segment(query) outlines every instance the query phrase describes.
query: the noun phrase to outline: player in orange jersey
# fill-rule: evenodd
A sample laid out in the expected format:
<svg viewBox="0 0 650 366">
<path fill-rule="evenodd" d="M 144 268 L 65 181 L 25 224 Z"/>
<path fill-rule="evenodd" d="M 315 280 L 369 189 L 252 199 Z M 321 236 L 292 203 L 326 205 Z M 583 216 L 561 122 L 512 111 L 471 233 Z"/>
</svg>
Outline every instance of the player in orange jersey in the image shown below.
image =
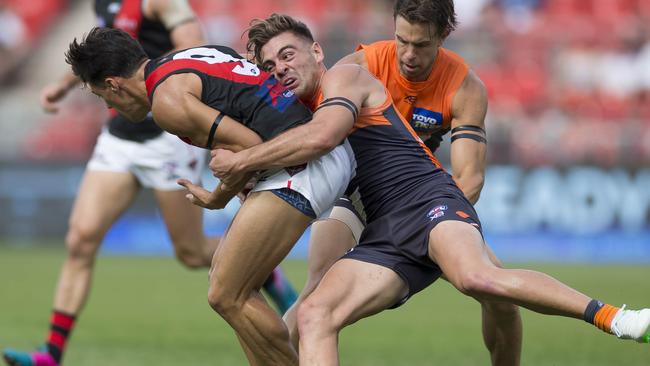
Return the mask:
<svg viewBox="0 0 650 366">
<path fill-rule="evenodd" d="M 386 309 L 400 306 L 411 296 L 427 287 L 443 273 L 459 291 L 480 301 L 502 301 L 520 305 L 540 313 L 582 319 L 621 339 L 633 339 L 642 343 L 650 343 L 650 308 L 636 311 L 617 308 L 589 297 L 542 273 L 528 270 L 499 268 L 490 259 L 482 234 L 481 224 L 471 204 L 404 119 L 398 114 L 383 85 L 364 69 L 355 65 L 338 65 L 328 71 L 323 64 L 324 52 L 305 25 L 288 16 L 276 15 L 256 23 L 248 30 L 249 46 L 264 69 L 274 74 L 278 80 L 316 110 L 312 121 L 289 130 L 266 142 L 236 153 L 219 149 L 212 152 L 211 168 L 224 184 L 236 186 L 249 172 L 303 163 L 330 151 L 347 138 L 355 154 L 357 170 L 348 190 L 358 191 L 367 215 L 367 224 L 357 246 L 341 258 L 329 269 L 316 289 L 299 307 L 300 365 L 338 365 L 338 334 L 345 326 Z"/>
<path fill-rule="evenodd" d="M 487 94 L 481 81 L 460 56 L 442 47 L 442 43 L 456 25 L 453 0 L 401 0 L 396 2 L 394 9 L 395 25 L 395 39 L 360 46 L 358 51 L 343 58 L 337 64 L 359 64 L 381 80 L 390 92 L 395 106 L 432 151 L 436 150 L 444 135 L 451 130 L 451 163 L 455 181 L 472 204 L 477 203 L 484 180 L 486 143 L 484 122 L 487 106 Z M 312 225 L 310 243 L 308 280 L 298 300 L 284 316 L 297 346 L 296 311 L 298 304 L 314 290 L 329 267 L 342 255 L 358 243 L 361 232 L 365 226 L 365 216 L 355 196 L 339 199 L 328 220 L 320 220 Z M 493 364 L 506 365 L 518 364 L 521 352 L 522 328 L 518 307 L 509 303 L 482 301 L 484 341 L 491 354 Z M 488 252 L 493 263 L 502 266 L 489 247 Z"/>
</svg>

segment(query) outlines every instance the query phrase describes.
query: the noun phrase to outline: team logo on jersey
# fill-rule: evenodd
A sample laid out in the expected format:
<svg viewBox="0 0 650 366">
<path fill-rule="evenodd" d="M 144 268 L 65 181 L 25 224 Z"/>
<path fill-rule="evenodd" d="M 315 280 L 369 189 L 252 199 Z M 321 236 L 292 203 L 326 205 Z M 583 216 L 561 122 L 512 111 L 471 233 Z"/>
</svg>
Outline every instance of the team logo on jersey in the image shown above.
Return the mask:
<svg viewBox="0 0 650 366">
<path fill-rule="evenodd" d="M 412 104 L 414 104 L 417 98 L 417 96 L 406 96 L 404 99 L 407 103 Z"/>
<path fill-rule="evenodd" d="M 427 217 L 432 221 L 445 215 L 445 211 L 448 209 L 448 205 L 440 205 L 435 207 L 428 212 Z"/>
<path fill-rule="evenodd" d="M 432 111 L 422 108 L 414 108 L 411 123 L 412 126 L 416 132 L 428 132 L 439 129 L 442 125 L 443 117 L 441 113 Z"/>
<path fill-rule="evenodd" d="M 259 88 L 255 95 L 259 97 L 278 111 L 283 112 L 296 100 L 295 93 L 287 89 L 278 82 L 273 76 L 269 76 Z"/>
</svg>

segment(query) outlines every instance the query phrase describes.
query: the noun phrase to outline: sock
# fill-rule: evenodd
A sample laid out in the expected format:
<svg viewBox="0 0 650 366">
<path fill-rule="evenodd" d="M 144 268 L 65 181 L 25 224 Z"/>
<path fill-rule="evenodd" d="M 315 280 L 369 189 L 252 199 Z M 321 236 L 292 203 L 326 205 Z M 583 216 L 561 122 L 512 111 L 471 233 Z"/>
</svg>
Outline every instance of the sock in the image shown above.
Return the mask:
<svg viewBox="0 0 650 366">
<path fill-rule="evenodd" d="M 605 304 L 597 300 L 593 299 L 588 305 L 583 316 L 584 320 L 594 325 L 600 329 L 608 333 L 611 333 L 611 323 L 619 308 L 608 304 Z"/>
<path fill-rule="evenodd" d="M 60 364 L 64 352 L 67 339 L 73 329 L 75 321 L 75 316 L 66 314 L 62 312 L 54 310 L 51 317 L 50 325 L 50 329 L 47 341 L 47 345 L 48 353 L 54 358 L 56 362 Z"/>
<path fill-rule="evenodd" d="M 283 315 L 297 299 L 297 295 L 291 284 L 279 267 L 276 267 L 263 285 L 264 288 L 278 308 L 278 311 Z"/>
</svg>

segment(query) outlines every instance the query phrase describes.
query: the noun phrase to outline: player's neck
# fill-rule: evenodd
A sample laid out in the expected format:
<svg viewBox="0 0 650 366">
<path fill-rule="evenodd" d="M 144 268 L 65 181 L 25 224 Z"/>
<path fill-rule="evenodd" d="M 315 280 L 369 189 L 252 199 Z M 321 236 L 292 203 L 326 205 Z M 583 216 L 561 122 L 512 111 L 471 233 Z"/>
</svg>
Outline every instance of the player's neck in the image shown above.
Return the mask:
<svg viewBox="0 0 650 366">
<path fill-rule="evenodd" d="M 151 106 L 146 87 L 145 80 L 145 69 L 146 65 L 151 61 L 148 60 L 142 63 L 142 64 L 131 78 L 129 78 L 130 84 L 130 92 L 139 104 L 146 106 L 150 108 Z"/>
<path fill-rule="evenodd" d="M 301 98 L 302 102 L 314 109 L 318 102 L 318 98 L 320 97 L 321 93 L 321 83 L 324 75 L 327 70 L 324 66 L 322 66 L 318 77 L 314 86 L 309 93 L 306 93 L 305 98 Z"/>
</svg>

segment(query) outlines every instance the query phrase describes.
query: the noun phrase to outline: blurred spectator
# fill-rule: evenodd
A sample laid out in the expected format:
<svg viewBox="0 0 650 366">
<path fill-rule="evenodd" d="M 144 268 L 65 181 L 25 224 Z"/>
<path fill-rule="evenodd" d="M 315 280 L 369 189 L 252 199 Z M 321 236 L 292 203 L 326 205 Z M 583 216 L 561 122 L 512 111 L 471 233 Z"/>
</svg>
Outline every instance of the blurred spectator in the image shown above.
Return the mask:
<svg viewBox="0 0 650 366">
<path fill-rule="evenodd" d="M 453 33 L 445 45 L 463 56 L 486 84 L 490 99 L 488 119 L 489 149 L 488 159 L 493 163 L 511 163 L 532 166 L 547 164 L 561 165 L 578 163 L 607 165 L 622 164 L 633 167 L 650 163 L 650 0 L 455 0 L 460 23 L 458 31 Z M 305 0 L 298 2 L 286 0 L 265 0 L 244 2 L 233 0 L 191 0 L 213 43 L 229 45 L 244 52 L 243 33 L 253 18 L 263 18 L 274 12 L 291 14 L 305 21 L 323 42 L 328 56 L 326 62 L 331 65 L 340 57 L 354 50 L 357 43 L 393 38 L 392 17 L 393 0 L 333 0 Z M 0 81 L 4 70 L 23 57 L 32 38 L 37 39 L 52 18 L 62 8 L 63 0 L 0 0 Z M 47 142 L 50 131 L 39 131 L 31 138 Z M 75 141 L 83 141 L 82 133 L 91 133 L 96 125 L 76 134 Z M 49 147 L 36 154 L 46 158 L 52 157 Z M 79 149 L 72 149 L 69 156 L 84 155 Z M 52 149 L 56 143 L 47 143 Z"/>
<path fill-rule="evenodd" d="M 23 21 L 8 5 L 5 0 L 0 0 L 0 82 L 4 81 L 7 75 L 22 58 L 27 54 L 28 49 L 25 25 Z"/>
</svg>

